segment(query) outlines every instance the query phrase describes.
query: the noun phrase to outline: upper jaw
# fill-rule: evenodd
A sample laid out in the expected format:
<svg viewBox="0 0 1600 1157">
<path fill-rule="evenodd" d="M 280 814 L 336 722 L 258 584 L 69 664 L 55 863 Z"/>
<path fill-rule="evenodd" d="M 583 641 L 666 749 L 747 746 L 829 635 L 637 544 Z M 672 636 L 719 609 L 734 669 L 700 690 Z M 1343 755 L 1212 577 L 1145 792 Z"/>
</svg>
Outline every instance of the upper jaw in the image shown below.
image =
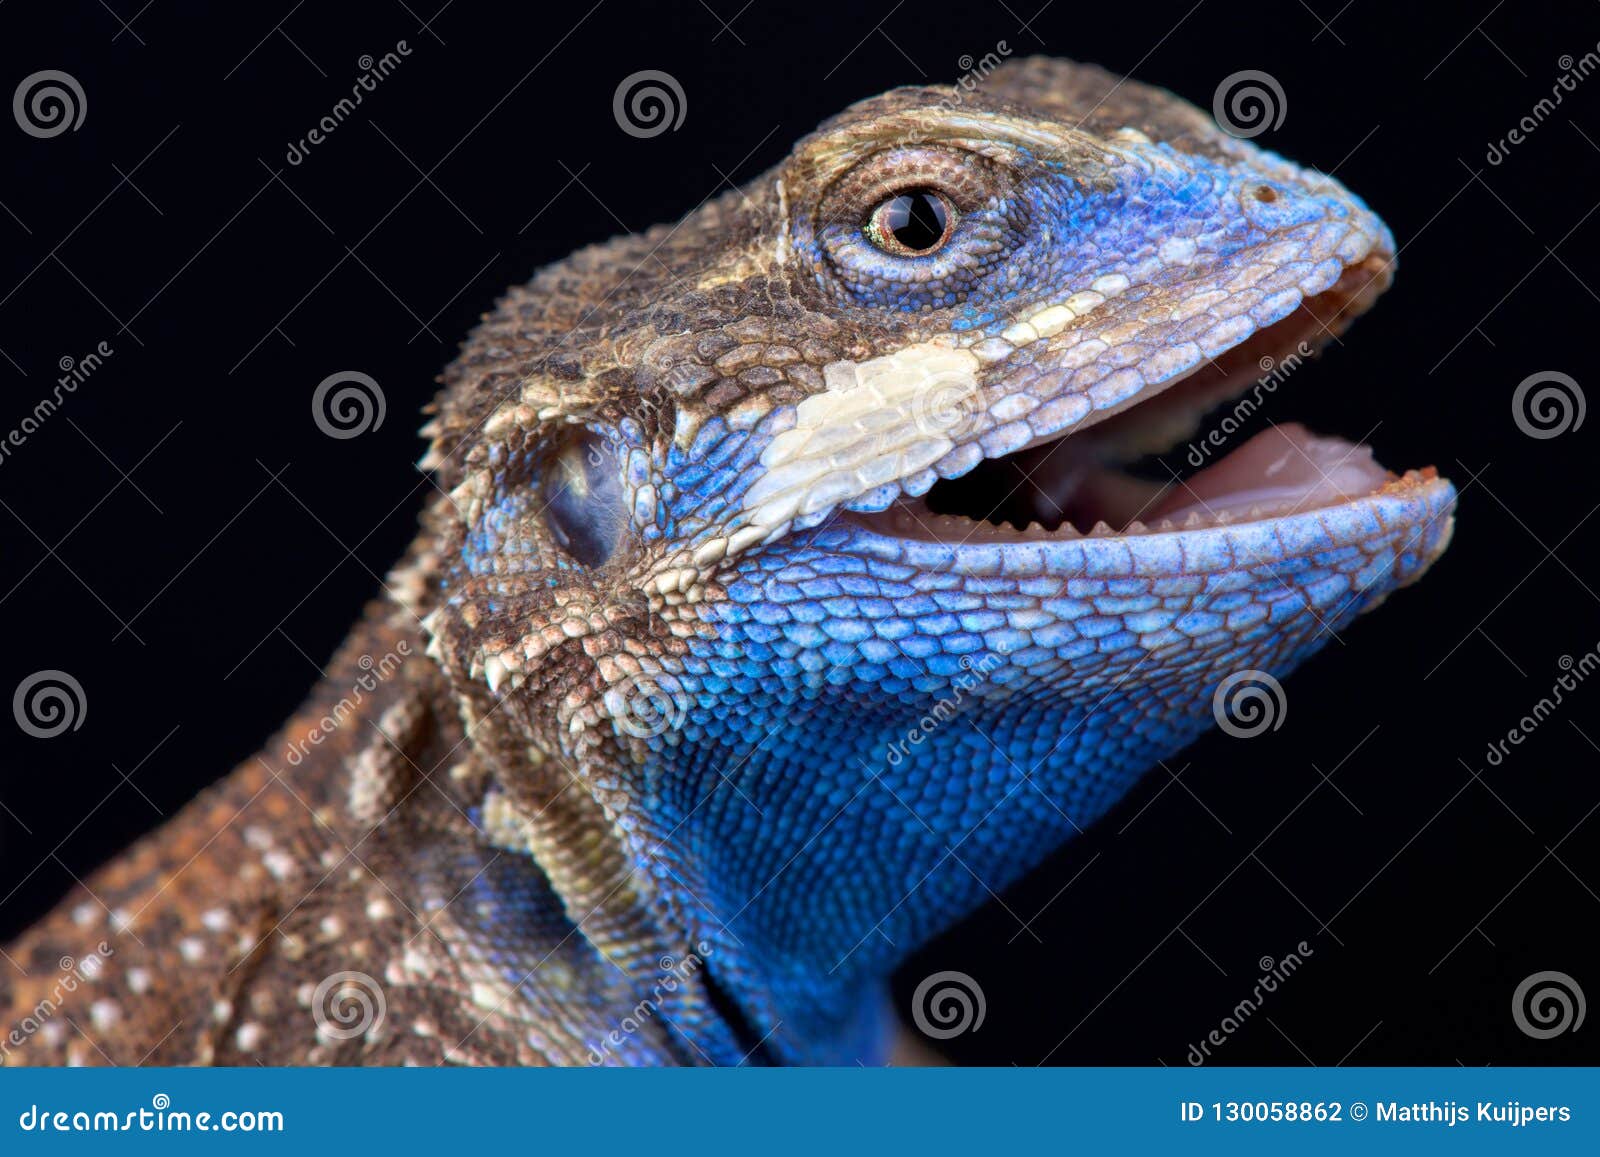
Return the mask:
<svg viewBox="0 0 1600 1157">
<path fill-rule="evenodd" d="M 973 347 L 981 359 L 995 358 L 984 415 L 972 419 L 973 438 L 954 459 L 934 464 L 935 474 L 949 478 L 978 459 L 998 457 L 1044 439 L 1078 433 L 1149 399 L 1210 366 L 1214 394 L 1221 396 L 1256 374 L 1229 354 L 1246 348 L 1278 356 L 1305 341 L 1317 348 L 1369 308 L 1392 281 L 1393 242 L 1376 218 L 1364 211 L 1350 219 L 1319 222 L 1256 248 L 1238 251 L 1196 278 L 1183 277 L 1181 257 L 1130 289 L 1117 276 L 1100 278 L 1097 284 L 1114 287 L 1117 301 L 1099 301 L 1101 293 L 1079 294 L 1051 304 Z M 1095 324 L 1061 328 L 1062 304 Z"/>
<path fill-rule="evenodd" d="M 865 360 L 834 362 L 823 369 L 825 388 L 773 417 L 757 477 L 741 497 L 743 523 L 769 531 L 766 541 L 819 522 L 834 509 L 875 510 L 1034 442 L 1081 430 L 1159 392 L 1289 317 L 1307 300 L 1328 293 L 1337 297 L 1325 326 L 1334 333 L 1369 306 L 1391 279 L 1393 241 L 1386 227 L 1364 204 L 1332 181 L 1271 157 L 1253 165 L 1167 175 L 1175 159 L 1153 145 L 1145 156 L 1124 146 L 1122 164 L 1142 180 L 1196 184 L 1207 209 L 1127 238 L 1127 253 L 1116 252 L 1121 236 L 1114 227 L 1063 247 L 1062 260 L 1083 267 L 1057 285 L 1029 291 L 1006 306 L 1001 316 L 971 311 L 900 338 L 895 348 Z"/>
<path fill-rule="evenodd" d="M 1145 258 L 988 325 L 911 340 L 889 354 L 825 367 L 826 388 L 776 416 L 753 483 L 741 496 L 743 521 L 769 532 L 764 541 L 819 523 L 836 508 L 869 512 L 924 493 L 940 479 L 958 478 L 979 464 L 1055 438 L 1074 437 L 1197 373 L 1205 381 L 1203 394 L 1217 401 L 1255 375 L 1255 351 L 1319 346 L 1369 307 L 1391 280 L 1393 242 L 1378 219 L 1352 198 L 1329 213 L 1254 246 L 1209 254 L 1192 239 L 1165 242 Z"/>
</svg>

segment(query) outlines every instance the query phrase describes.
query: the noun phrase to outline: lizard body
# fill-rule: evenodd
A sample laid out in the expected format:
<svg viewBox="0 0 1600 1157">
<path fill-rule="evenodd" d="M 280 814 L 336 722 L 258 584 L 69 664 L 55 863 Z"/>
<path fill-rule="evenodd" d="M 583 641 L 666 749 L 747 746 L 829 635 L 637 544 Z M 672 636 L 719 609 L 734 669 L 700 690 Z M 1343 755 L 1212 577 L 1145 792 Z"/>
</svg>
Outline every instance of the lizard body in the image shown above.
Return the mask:
<svg viewBox="0 0 1600 1157">
<path fill-rule="evenodd" d="M 1214 693 L 1239 672 L 1283 675 L 1341 625 L 1420 576 L 1448 544 L 1455 491 L 1430 471 L 1390 475 L 1363 448 L 1277 425 L 1178 483 L 1146 483 L 1120 466 L 1194 436 L 1205 413 L 1258 376 L 1258 362 L 1336 335 L 1389 284 L 1395 246 L 1381 220 L 1337 182 L 1228 135 L 1180 98 L 1092 67 L 1039 58 L 1005 64 L 977 89 L 904 88 L 858 104 L 805 138 L 778 168 L 671 225 L 581 250 L 510 292 L 467 341 L 432 411 L 425 464 L 442 482 L 416 541 L 302 710 L 261 753 L 75 892 L 10 950 L 29 975 L 0 978 L 9 1063 L 875 1063 L 886 1057 L 885 981 L 898 962 L 1105 812 L 1146 768 L 1212 725 Z M 65 967 L 94 953 L 94 977 L 61 992 Z"/>
</svg>

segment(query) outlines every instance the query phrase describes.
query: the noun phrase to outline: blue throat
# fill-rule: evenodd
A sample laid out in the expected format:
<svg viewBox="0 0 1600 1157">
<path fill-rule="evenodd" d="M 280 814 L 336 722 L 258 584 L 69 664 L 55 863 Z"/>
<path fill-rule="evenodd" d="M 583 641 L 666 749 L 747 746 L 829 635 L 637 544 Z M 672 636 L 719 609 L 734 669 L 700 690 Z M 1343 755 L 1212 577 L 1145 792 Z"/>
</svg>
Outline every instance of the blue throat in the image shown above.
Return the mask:
<svg viewBox="0 0 1600 1157">
<path fill-rule="evenodd" d="M 888 976 L 908 955 L 1001 890 L 1107 811 L 1147 767 L 1185 745 L 1213 723 L 1211 694 L 1228 674 L 1245 666 L 1283 675 L 1371 601 L 1344 581 L 1312 581 L 1339 574 L 1350 552 L 1273 563 L 1256 574 L 1124 579 L 986 578 L 924 572 L 838 550 L 854 532 L 835 526 L 772 562 L 770 580 L 736 584 L 724 605 L 722 638 L 696 642 L 681 674 L 687 710 L 679 726 L 649 741 L 649 758 L 629 773 L 643 862 L 696 938 L 713 945 L 710 973 L 742 1012 L 765 1054 L 790 1063 L 875 1063 L 888 1047 L 882 1000 Z M 1021 646 L 997 605 L 1009 601 L 1048 645 Z M 838 637 L 816 646 L 808 609 L 829 605 L 823 630 Z M 1161 641 L 1164 661 L 1142 666 L 1130 655 Z M 873 625 L 894 635 L 892 651 L 875 647 Z M 1228 617 L 1255 625 L 1231 632 Z"/>
</svg>

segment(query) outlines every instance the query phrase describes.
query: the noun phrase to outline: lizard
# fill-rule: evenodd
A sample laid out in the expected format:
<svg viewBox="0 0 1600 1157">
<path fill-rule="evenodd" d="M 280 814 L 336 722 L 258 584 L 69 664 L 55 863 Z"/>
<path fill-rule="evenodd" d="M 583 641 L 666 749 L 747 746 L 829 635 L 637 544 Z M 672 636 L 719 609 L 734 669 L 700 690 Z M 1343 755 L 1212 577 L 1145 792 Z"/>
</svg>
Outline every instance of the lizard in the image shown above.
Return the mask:
<svg viewBox="0 0 1600 1157">
<path fill-rule="evenodd" d="M 429 410 L 423 466 L 439 483 L 414 540 L 302 709 L 260 753 L 95 874 L 12 946 L 0 989 L 7 1064 L 884 1064 L 896 1032 L 886 984 L 901 961 L 1097 820 L 1149 769 L 1220 720 L 1219 697 L 1241 679 L 1275 683 L 1340 628 L 1424 574 L 1450 541 L 1457 494 L 1433 468 L 1391 473 L 1364 446 L 1276 421 L 1236 445 L 1203 434 L 1207 415 L 1245 398 L 1267 361 L 1322 350 L 1391 283 L 1397 248 L 1384 222 L 1341 183 L 1231 133 L 1175 94 L 1088 65 L 1041 57 L 1008 61 L 976 85 L 899 88 L 856 104 L 804 137 L 774 169 L 669 224 L 581 249 L 508 292 L 468 337 Z M 1150 481 L 1137 466 L 1191 438 L 1201 470 Z"/>
</svg>

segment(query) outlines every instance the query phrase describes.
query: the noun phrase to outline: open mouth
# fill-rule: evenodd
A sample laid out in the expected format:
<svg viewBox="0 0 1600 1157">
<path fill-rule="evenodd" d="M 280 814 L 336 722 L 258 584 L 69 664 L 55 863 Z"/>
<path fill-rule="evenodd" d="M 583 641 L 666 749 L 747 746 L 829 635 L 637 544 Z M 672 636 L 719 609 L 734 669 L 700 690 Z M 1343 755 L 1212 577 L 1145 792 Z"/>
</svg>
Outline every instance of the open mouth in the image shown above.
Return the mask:
<svg viewBox="0 0 1600 1157">
<path fill-rule="evenodd" d="M 904 498 L 885 511 L 851 515 L 870 529 L 896 537 L 956 543 L 1075 538 L 1080 536 L 1185 531 L 1277 518 L 1357 501 L 1405 480 L 1424 481 L 1436 477 L 1431 468 L 1401 477 L 1380 466 L 1367 445 L 1314 434 L 1303 425 L 1271 420 L 1272 396 L 1314 350 L 1368 306 L 1387 280 L 1386 272 L 1372 259 L 1347 269 L 1339 281 L 1288 316 L 1185 377 L 1147 389 L 1118 412 L 1095 412 L 1075 429 L 1007 455 L 984 460 L 958 478 L 942 479 L 920 497 Z"/>
</svg>

